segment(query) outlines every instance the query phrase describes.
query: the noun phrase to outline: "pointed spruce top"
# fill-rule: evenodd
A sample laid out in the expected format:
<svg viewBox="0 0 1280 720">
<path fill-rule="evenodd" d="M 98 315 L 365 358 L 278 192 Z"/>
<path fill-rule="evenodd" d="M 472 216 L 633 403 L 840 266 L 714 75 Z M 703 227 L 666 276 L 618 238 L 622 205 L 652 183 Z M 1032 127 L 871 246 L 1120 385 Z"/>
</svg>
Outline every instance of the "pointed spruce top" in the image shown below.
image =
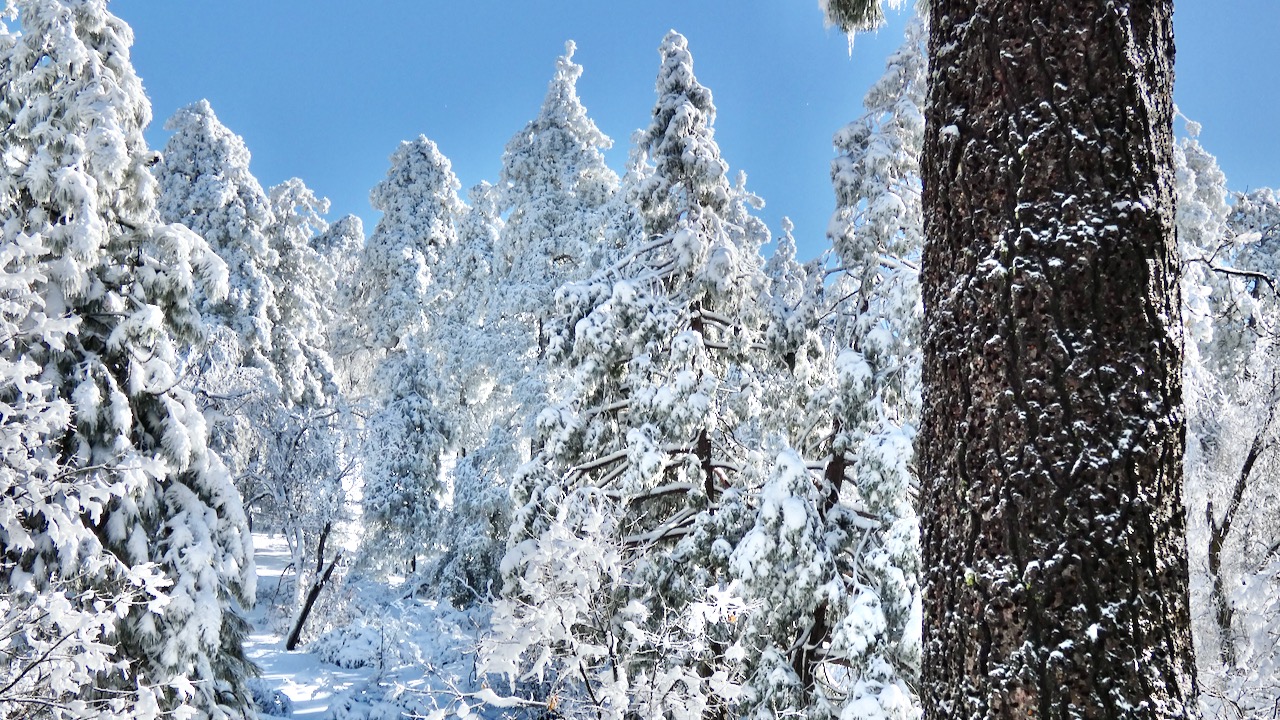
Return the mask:
<svg viewBox="0 0 1280 720">
<path fill-rule="evenodd" d="M 594 177 L 603 178 L 607 185 L 617 181 L 607 167 L 602 152 L 612 146 L 612 140 L 600 131 L 588 114 L 576 91 L 576 83 L 584 68 L 572 61 L 576 45 L 569 40 L 565 53 L 557 59 L 555 73 L 551 80 L 538 116 L 512 137 L 504 151 L 501 179 L 507 195 L 504 203 L 517 204 L 528 200 L 531 193 L 544 192 L 547 184 L 561 190 L 570 190 L 583 179 Z"/>
<path fill-rule="evenodd" d="M 732 191 L 727 177 L 728 167 L 721 157 L 712 126 L 716 114 L 710 90 L 701 84 L 694 75 L 692 58 L 686 39 L 676 31 L 669 31 L 660 47 L 661 64 L 656 83 L 657 98 L 649 127 L 639 133 L 637 139 L 644 155 L 652 165 L 653 171 L 637 178 L 636 194 L 645 217 L 645 233 L 652 235 L 665 234 L 690 217 L 688 212 L 700 216 L 706 212 L 717 213 L 726 208 Z"/>
<path fill-rule="evenodd" d="M 464 210 L 457 193 L 461 186 L 447 159 L 432 140 L 420 134 L 415 140 L 403 142 L 390 158 L 391 166 L 386 177 L 371 190 L 370 201 L 373 208 L 384 213 L 374 232 L 375 236 L 390 232 L 410 236 L 425 244 L 447 244 L 446 238 L 452 236 L 452 221 Z"/>
<path fill-rule="evenodd" d="M 269 205 L 265 191 L 250 170 L 251 155 L 242 138 L 221 123 L 207 100 L 202 99 L 178 110 L 163 126 L 173 133 L 166 144 L 162 163 L 154 170 L 161 189 L 160 211 L 166 221 L 183 223 L 205 236 L 220 252 L 229 238 L 236 237 L 249 244 L 250 251 L 261 256 L 268 252 L 261 238 L 250 238 L 269 222 Z"/>
<path fill-rule="evenodd" d="M 710 90 L 698 82 L 694 73 L 692 56 L 688 48 L 687 38 L 674 30 L 669 30 L 660 47 L 661 65 L 656 84 L 656 90 L 659 100 L 654 109 L 654 125 L 665 125 L 669 123 L 668 113 L 674 112 L 680 103 L 687 103 L 698 110 L 703 117 L 702 124 L 709 128 L 715 122 L 715 108 Z"/>
</svg>

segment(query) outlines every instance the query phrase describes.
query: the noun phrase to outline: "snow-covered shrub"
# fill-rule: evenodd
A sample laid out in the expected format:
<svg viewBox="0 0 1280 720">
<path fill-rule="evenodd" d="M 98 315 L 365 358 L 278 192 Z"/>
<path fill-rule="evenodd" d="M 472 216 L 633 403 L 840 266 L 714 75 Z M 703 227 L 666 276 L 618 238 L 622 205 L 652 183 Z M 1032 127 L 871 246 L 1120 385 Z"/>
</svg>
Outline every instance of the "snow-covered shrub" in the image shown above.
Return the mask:
<svg viewBox="0 0 1280 720">
<path fill-rule="evenodd" d="M 307 650 L 324 662 L 346 668 L 374 667 L 381 668 L 397 664 L 401 658 L 399 640 L 402 636 L 394 620 L 388 620 L 380 614 L 374 618 L 360 618 L 349 624 L 325 633 L 307 645 Z"/>
<path fill-rule="evenodd" d="M 329 710 L 335 720 L 349 718 L 444 717 L 445 710 L 463 716 L 472 711 L 480 718 L 493 718 L 510 715 L 500 708 L 501 702 L 476 672 L 475 652 L 479 637 L 488 625 L 488 611 L 478 607 L 459 610 L 444 602 L 399 599 L 388 602 L 384 599 L 377 611 L 313 642 L 308 649 L 327 662 L 335 662 L 345 667 L 368 667 L 378 669 L 371 679 L 334 697 Z M 485 697 L 500 703 L 486 710 Z M 365 595 L 366 603 L 372 602 L 372 595 Z"/>
<path fill-rule="evenodd" d="M 263 678 L 252 678 L 248 683 L 255 711 L 261 716 L 277 718 L 284 718 L 291 717 L 294 709 L 293 702 L 284 692 L 276 688 Z"/>
</svg>

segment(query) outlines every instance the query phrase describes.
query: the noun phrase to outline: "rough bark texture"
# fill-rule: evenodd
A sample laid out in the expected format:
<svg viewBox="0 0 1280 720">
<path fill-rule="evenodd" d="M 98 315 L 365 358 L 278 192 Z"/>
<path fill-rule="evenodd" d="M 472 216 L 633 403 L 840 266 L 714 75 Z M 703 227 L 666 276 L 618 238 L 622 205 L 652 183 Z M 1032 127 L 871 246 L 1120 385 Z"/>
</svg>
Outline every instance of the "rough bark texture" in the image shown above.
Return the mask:
<svg viewBox="0 0 1280 720">
<path fill-rule="evenodd" d="M 1195 715 L 1195 679 L 1190 638 L 1181 461 L 1184 443 L 1171 129 L 1172 0 L 932 0 L 930 82 L 924 165 L 926 248 L 922 278 L 924 301 L 924 412 L 920 440 L 925 623 L 922 693 L 928 718 L 1165 718 Z"/>
</svg>

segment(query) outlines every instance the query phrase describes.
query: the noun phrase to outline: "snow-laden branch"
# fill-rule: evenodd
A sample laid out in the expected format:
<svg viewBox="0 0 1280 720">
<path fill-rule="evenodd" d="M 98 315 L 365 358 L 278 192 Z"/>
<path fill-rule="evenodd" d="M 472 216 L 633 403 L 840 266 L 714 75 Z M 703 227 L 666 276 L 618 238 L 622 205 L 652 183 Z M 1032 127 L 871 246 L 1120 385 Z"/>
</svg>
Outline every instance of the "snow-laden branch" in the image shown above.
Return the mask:
<svg viewBox="0 0 1280 720">
<path fill-rule="evenodd" d="M 1236 268 L 1215 264 L 1211 258 L 1193 257 L 1185 261 L 1189 263 L 1193 262 L 1203 264 L 1213 272 L 1224 275 L 1251 279 L 1267 286 L 1273 295 L 1280 299 L 1280 289 L 1278 289 L 1276 279 L 1264 273 Z"/>
</svg>

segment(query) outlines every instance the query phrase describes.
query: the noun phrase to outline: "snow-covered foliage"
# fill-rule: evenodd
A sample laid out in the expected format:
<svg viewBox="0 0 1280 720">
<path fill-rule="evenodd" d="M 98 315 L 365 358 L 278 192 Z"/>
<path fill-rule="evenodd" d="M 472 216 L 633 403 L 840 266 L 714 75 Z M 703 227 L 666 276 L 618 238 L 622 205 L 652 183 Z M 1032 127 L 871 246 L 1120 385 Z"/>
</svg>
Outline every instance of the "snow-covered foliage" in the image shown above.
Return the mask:
<svg viewBox="0 0 1280 720">
<path fill-rule="evenodd" d="M 358 276 L 353 314 L 377 363 L 369 386 L 358 389 L 374 407 L 367 422 L 363 496 L 365 530 L 363 559 L 380 570 L 416 569 L 417 561 L 430 553 L 449 494 L 441 465 L 451 437 L 438 350 L 430 334 L 441 291 L 435 280 L 447 272 L 444 261 L 457 244 L 457 221 L 466 209 L 456 194 L 460 185 L 447 160 L 432 141 L 422 136 L 412 142 L 403 142 L 393 155 L 387 177 L 374 188 L 370 201 L 384 215 L 365 245 Z"/>
<path fill-rule="evenodd" d="M 695 79 L 685 39 L 673 31 L 663 40 L 653 121 L 637 138 L 646 161 L 627 193 L 643 220 L 643 236 L 629 237 L 617 260 L 585 281 L 565 285 L 557 294 L 558 314 L 551 324 L 549 351 L 574 372 L 566 399 L 550 404 L 537 418 L 543 449 L 518 480 L 520 507 L 503 569 L 503 596 L 496 604 L 493 636 L 485 646 L 484 668 L 506 675 L 516 687 L 535 682 L 570 712 L 698 717 L 731 706 L 738 693 L 740 607 L 726 561 L 748 520 L 742 497 L 760 475 L 763 462 L 752 419 L 760 416 L 756 362 L 762 316 L 759 299 L 765 285 L 759 249 L 769 234 L 749 210 L 757 200 L 729 180 L 711 131 L 715 111 L 710 92 Z"/>
<path fill-rule="evenodd" d="M 852 36 L 857 31 L 874 29 L 880 26 L 884 21 L 883 6 L 886 0 L 818 0 L 818 4 L 828 25 L 834 25 Z M 887 0 L 891 8 L 895 9 L 905 4 L 905 0 Z"/>
<path fill-rule="evenodd" d="M 777 382 L 783 391 L 769 407 L 789 407 L 793 415 L 777 428 L 789 448 L 780 455 L 761 494 L 755 526 L 734 552 L 733 564 L 756 611 L 749 614 L 750 632 L 759 644 L 748 656 L 747 708 L 761 719 L 801 707 L 808 717 L 914 718 L 919 714 L 910 689 L 919 664 L 918 534 L 912 498 L 912 447 L 919 410 L 919 296 L 917 269 L 922 242 L 919 166 L 925 81 L 924 23 L 917 19 L 907 29 L 905 44 L 888 58 L 885 74 L 865 96 L 866 114 L 837 134 L 832 174 L 838 204 L 829 229 L 836 267 L 803 269 L 791 259 L 787 235 L 770 265 L 773 308 L 769 342 L 787 365 Z"/>
<path fill-rule="evenodd" d="M 99 522 L 109 501 L 133 491 L 127 479 L 104 473 L 79 474 L 64 466 L 54 449 L 71 422 L 71 404 L 61 397 L 26 349 L 44 343 L 62 350 L 79 325 L 74 318 L 47 315 L 41 289 L 47 278 L 37 265 L 45 253 L 43 236 L 11 235 L 6 222 L 0 268 L 0 374 L 0 483 L 6 490 L 0 506 L 0 540 L 6 549 L 0 570 L 0 653 L 8 660 L 0 677 L 0 713 L 17 716 L 39 711 L 42 702 L 71 702 L 95 684 L 96 677 L 128 662 L 116 654 L 112 639 L 119 619 L 134 607 L 163 602 L 164 577 L 150 564 L 131 568 L 107 553 L 85 518 Z M 114 709 L 102 702 L 87 703 L 82 714 L 128 717 L 159 709 L 154 688 L 146 687 L 122 696 Z M 4 197 L 4 210 L 12 209 L 9 198 Z"/>
<path fill-rule="evenodd" d="M 617 176 L 606 166 L 602 152 L 612 144 L 588 117 L 575 89 L 583 68 L 572 61 L 572 42 L 558 62 L 539 114 L 508 142 L 497 186 L 480 185 L 471 192 L 471 208 L 459 223 L 459 242 L 446 264 L 450 272 L 440 278 L 435 318 L 431 331 L 446 378 L 445 396 L 457 402 L 449 411 L 456 459 L 450 475 L 454 495 L 441 554 L 433 572 L 424 578 L 458 602 L 475 600 L 497 591 L 499 558 L 504 553 L 511 512 L 510 485 L 518 467 L 529 459 L 536 413 L 546 404 L 564 371 L 550 364 L 545 352 L 555 290 L 564 283 L 582 280 L 598 269 L 620 241 L 622 230 L 616 219 L 622 212 Z"/>
<path fill-rule="evenodd" d="M 507 143 L 498 186 L 498 211 L 506 218 L 494 249 L 493 284 L 497 301 L 490 311 L 492 327 L 488 333 L 507 347 L 496 348 L 498 357 L 515 357 L 493 379 L 501 386 L 509 387 L 521 417 L 530 418 L 546 403 L 549 370 L 546 365 L 547 322 L 554 311 L 553 299 L 557 288 L 566 283 L 583 280 L 601 267 L 622 240 L 615 218 L 620 211 L 617 201 L 618 177 L 606 166 L 602 152 L 613 144 L 590 120 L 575 91 L 583 68 L 572 61 L 574 46 L 570 42 L 558 64 L 538 116 Z M 533 428 L 520 427 L 517 431 L 526 439 Z"/>
<path fill-rule="evenodd" d="M 228 291 L 220 300 L 201 296 L 201 310 L 206 319 L 226 326 L 238 340 L 242 355 L 235 359 L 236 364 L 260 369 L 268 382 L 279 382 L 270 358 L 276 315 L 274 286 L 268 272 L 279 261 L 265 231 L 272 219 L 269 198 L 249 170 L 250 154 L 242 139 L 221 124 L 207 100 L 202 100 L 179 110 L 165 124 L 165 129 L 173 132 L 154 171 L 160 186 L 159 212 L 166 222 L 181 223 L 199 234 L 228 266 Z"/>
<path fill-rule="evenodd" d="M 1234 194 L 1230 224 L 1244 246 L 1241 252 L 1241 264 L 1244 271 L 1258 274 L 1246 277 L 1249 294 L 1254 297 L 1266 297 L 1274 301 L 1278 287 L 1275 280 L 1280 268 L 1280 194 L 1272 188 L 1262 188 L 1246 193 Z M 1273 326 L 1267 326 L 1267 330 L 1275 330 Z"/>
<path fill-rule="evenodd" d="M 198 298 L 214 300 L 226 292 L 227 269 L 202 238 L 183 226 L 161 224 L 143 131 L 151 110 L 129 61 L 132 32 L 98 1 L 31 0 L 13 3 L 22 34 L 0 33 L 0 158 L 0 218 L 4 234 L 5 321 L 3 403 L 16 409 L 4 417 L 4 622 L 25 632 L 4 635 L 16 662 L 4 664 L 10 712 L 153 716 L 164 709 L 210 717 L 241 716 L 249 704 L 245 681 L 251 669 L 240 648 L 244 625 L 236 609 L 253 598 L 253 558 L 240 498 L 219 459 L 206 448 L 206 425 L 192 395 L 177 385 L 184 347 L 204 337 Z"/>
<path fill-rule="evenodd" d="M 1277 346 L 1278 297 L 1275 293 L 1278 265 L 1273 261 L 1280 210 L 1268 188 L 1230 199 L 1225 178 L 1214 157 L 1198 143 L 1198 124 L 1187 121 L 1187 135 L 1174 147 L 1178 184 L 1178 231 L 1184 259 L 1182 286 L 1187 343 L 1184 369 L 1189 434 L 1186 467 L 1194 626 L 1204 711 L 1212 718 L 1268 717 L 1280 699 L 1277 669 L 1280 665 L 1280 608 L 1276 601 L 1280 578 L 1276 573 L 1280 551 L 1280 526 L 1268 509 L 1280 503 L 1275 450 L 1280 432 L 1276 409 L 1280 402 L 1280 350 Z"/>
</svg>

